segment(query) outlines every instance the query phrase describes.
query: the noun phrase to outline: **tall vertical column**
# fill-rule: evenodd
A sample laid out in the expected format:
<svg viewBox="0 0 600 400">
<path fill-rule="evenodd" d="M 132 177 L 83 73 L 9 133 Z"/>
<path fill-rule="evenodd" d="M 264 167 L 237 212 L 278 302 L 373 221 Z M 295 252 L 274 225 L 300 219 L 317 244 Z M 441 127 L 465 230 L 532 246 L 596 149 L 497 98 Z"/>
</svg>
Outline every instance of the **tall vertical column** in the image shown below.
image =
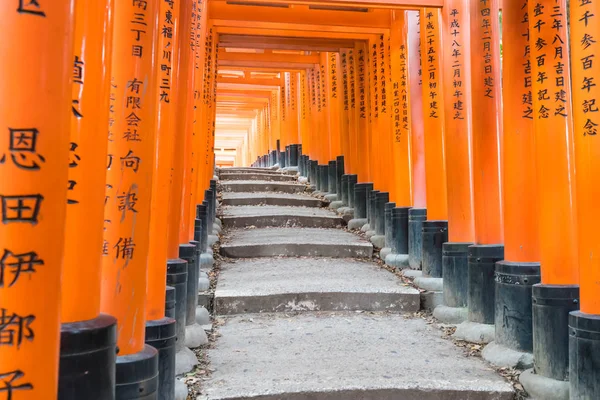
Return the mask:
<svg viewBox="0 0 600 400">
<path fill-rule="evenodd" d="M 157 388 L 141 384 L 147 380 L 157 379 L 157 350 L 145 344 L 145 306 L 147 285 L 147 260 L 149 248 L 149 228 L 154 160 L 157 96 L 155 59 L 158 17 L 158 1 L 135 1 L 130 3 L 115 3 L 112 66 L 113 83 L 115 94 L 112 133 L 109 137 L 108 153 L 113 155 L 115 162 L 107 170 L 107 181 L 103 257 L 101 310 L 116 317 L 118 324 L 118 344 L 116 398 L 127 398 L 131 392 L 140 390 L 138 396 L 149 396 Z M 141 372 L 138 374 L 127 374 L 132 370 Z"/>
<path fill-rule="evenodd" d="M 490 325 L 494 324 L 495 306 L 495 282 L 494 278 L 495 262 L 503 259 L 503 222 L 501 196 L 500 138 L 502 129 L 501 112 L 501 90 L 499 44 L 499 0 L 487 0 L 470 3 L 471 55 L 470 61 L 471 65 L 471 72 L 470 76 L 472 93 L 473 185 L 475 236 L 476 244 L 469 249 L 468 318 L 471 322 Z"/>
<path fill-rule="evenodd" d="M 328 52 L 326 62 L 327 90 L 329 108 L 328 115 L 330 138 L 330 145 L 328 157 L 329 161 L 335 160 L 337 156 L 342 155 L 341 144 L 341 117 L 342 109 L 341 98 L 343 94 L 340 83 L 338 70 L 339 64 L 339 53 L 333 52 Z"/>
<path fill-rule="evenodd" d="M 597 254 L 598 244 L 594 237 L 594 227 L 600 219 L 596 201 L 599 189 L 598 174 L 600 170 L 600 145 L 597 136 L 600 120 L 596 103 L 600 91 L 596 83 L 600 74 L 599 63 L 594 59 L 599 47 L 596 41 L 600 34 L 597 18 L 600 14 L 599 3 L 590 1 L 570 2 L 570 32 L 572 57 L 571 61 L 573 84 L 574 137 L 577 196 L 579 271 L 581 311 L 571 312 L 569 317 L 570 393 L 571 398 L 600 398 L 600 372 L 594 366 L 599 363 L 600 329 L 600 265 Z"/>
<path fill-rule="evenodd" d="M 341 145 L 341 154 L 343 155 L 345 171 L 350 170 L 352 162 L 351 158 L 352 156 L 351 140 L 350 131 L 351 131 L 350 124 L 351 113 L 350 106 L 350 94 L 348 56 L 348 50 L 342 50 L 339 55 L 340 63 L 340 72 L 339 76 L 341 111 L 340 133 Z M 338 192 L 339 196 L 341 201 L 341 192 Z M 339 183 L 341 189 L 341 179 Z"/>
<path fill-rule="evenodd" d="M 322 51 L 319 67 L 320 72 L 319 76 L 320 80 L 320 90 L 321 110 L 319 142 L 323 148 L 322 158 L 320 161 L 321 164 L 326 165 L 330 159 L 331 149 L 331 128 L 330 115 L 331 111 L 330 108 L 328 72 L 328 53 Z"/>
<path fill-rule="evenodd" d="M 170 222 L 169 202 L 171 193 L 171 178 L 173 162 L 175 127 L 175 112 L 177 105 L 177 96 L 178 84 L 177 79 L 180 18 L 179 20 L 181 1 L 161 2 L 159 6 L 159 19 L 161 28 L 158 37 L 158 50 L 156 54 L 157 78 L 156 85 L 158 89 L 156 93 L 158 101 L 157 113 L 156 144 L 154 151 L 155 161 L 153 175 L 150 226 L 150 245 L 148 257 L 148 279 L 146 309 L 146 343 L 156 348 L 159 353 L 159 398 L 169 400 L 175 397 L 175 361 L 176 321 L 165 314 L 166 279 L 172 280 L 168 275 L 168 226 Z"/>
<path fill-rule="evenodd" d="M 378 38 L 375 36 L 367 42 L 365 71 L 368 77 L 368 92 L 370 103 L 368 124 L 369 128 L 369 153 L 371 176 L 375 190 L 385 190 L 384 183 L 381 177 L 381 172 L 382 156 L 378 153 L 382 150 L 378 142 L 381 138 L 381 134 L 379 130 L 379 105 L 380 99 L 379 95 L 378 50 Z"/>
<path fill-rule="evenodd" d="M 391 99 L 392 85 L 392 74 L 390 50 L 390 35 L 387 33 L 379 36 L 377 53 L 379 78 L 379 142 L 381 161 L 381 177 L 385 183 L 385 187 L 390 197 L 397 196 L 397 192 L 402 190 L 398 184 L 400 178 L 397 176 L 399 172 L 395 167 L 389 168 L 394 165 L 393 146 L 394 140 L 392 128 L 392 120 L 393 116 Z M 383 215 L 383 208 L 380 213 Z M 408 76 L 407 70 L 405 75 Z"/>
<path fill-rule="evenodd" d="M 61 356 L 58 398 L 63 399 L 76 398 L 105 399 L 114 399 L 115 377 L 116 318 L 100 313 L 102 253 L 104 210 L 103 202 L 105 194 L 109 117 L 110 76 L 112 51 L 112 29 L 113 1 L 99 0 L 78 4 L 76 9 L 73 71 L 71 128 L 65 242 L 62 282 L 61 335 Z M 118 162 L 111 153 L 108 158 L 108 165 Z M 86 368 L 87 374 L 81 374 L 81 368 Z"/>
<path fill-rule="evenodd" d="M 485 350 L 484 357 L 493 363 L 500 364 L 499 360 L 494 359 L 496 354 L 507 353 L 502 347 L 521 352 L 532 352 L 532 285 L 540 282 L 539 269 L 536 174 L 534 140 L 529 30 L 527 0 L 510 0 L 503 3 L 502 35 L 504 43 L 512 44 L 503 48 L 503 82 L 502 86 L 503 104 L 502 158 L 503 170 L 502 178 L 505 252 L 505 259 L 496 263 L 495 278 L 495 343 Z M 519 318 L 511 318 L 513 322 L 509 324 L 504 323 L 505 310 L 511 310 L 510 314 Z M 488 351 L 499 347 L 499 351 Z"/>
<path fill-rule="evenodd" d="M 367 66 L 368 59 L 367 52 L 367 46 L 363 43 L 356 43 L 354 62 L 355 64 L 355 103 L 357 110 L 357 159 L 358 167 L 357 171 L 359 182 L 366 182 L 373 179 L 370 162 L 370 132 L 369 121 L 370 109 L 369 84 Z"/>
<path fill-rule="evenodd" d="M 0 42 L 0 74 L 4 77 L 0 94 L 0 124 L 2 143 L 0 194 L 2 224 L 0 230 L 3 255 L 0 264 L 0 310 L 2 330 L 2 343 L 0 347 L 0 395 L 21 400 L 56 398 L 58 377 L 60 317 L 61 277 L 67 198 L 69 131 L 72 101 L 70 79 L 73 69 L 73 32 L 74 2 L 70 0 L 48 2 L 3 2 L 0 9 L 5 34 L 8 39 Z"/>
<path fill-rule="evenodd" d="M 570 95 L 571 91 L 569 61 L 566 0 L 540 0 L 528 2 L 531 78 L 536 162 L 537 182 L 537 207 L 539 227 L 539 250 L 541 266 L 541 283 L 533 286 L 533 341 L 534 367 L 538 376 L 563 381 L 568 375 L 568 312 L 578 309 L 579 290 L 578 285 L 578 259 L 576 245 L 576 212 L 573 135 Z M 527 374 L 520 380 L 529 389 Z M 562 384 L 568 389 L 568 382 Z"/>
<path fill-rule="evenodd" d="M 442 41 L 442 57 L 443 67 L 441 71 L 443 80 L 444 122 L 445 134 L 444 138 L 447 186 L 448 220 L 448 242 L 442 245 L 444 279 L 446 267 L 452 265 L 457 282 L 463 282 L 461 286 L 456 288 L 454 295 L 456 302 L 454 308 L 462 309 L 467 306 L 468 256 L 468 247 L 475 241 L 473 191 L 471 110 L 470 31 L 469 2 L 464 0 L 447 0 L 442 11 L 443 30 Z M 445 229 L 441 223 L 439 231 Z"/>
</svg>

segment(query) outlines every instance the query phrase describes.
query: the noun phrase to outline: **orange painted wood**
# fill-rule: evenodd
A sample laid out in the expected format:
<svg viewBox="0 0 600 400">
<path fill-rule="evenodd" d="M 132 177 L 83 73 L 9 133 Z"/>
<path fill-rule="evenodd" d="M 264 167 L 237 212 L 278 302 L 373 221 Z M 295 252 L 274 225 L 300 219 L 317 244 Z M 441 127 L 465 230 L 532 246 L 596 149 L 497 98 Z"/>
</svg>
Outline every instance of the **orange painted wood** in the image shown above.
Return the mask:
<svg viewBox="0 0 600 400">
<path fill-rule="evenodd" d="M 358 110 L 357 133 L 357 157 L 358 169 L 357 171 L 359 182 L 372 182 L 373 178 L 373 174 L 371 169 L 370 150 L 370 126 L 369 122 L 370 116 L 370 104 L 369 89 L 370 87 L 368 69 L 368 47 L 363 43 L 357 43 L 355 50 L 356 55 L 355 59 L 356 73 L 356 99 L 355 103 Z"/>
<path fill-rule="evenodd" d="M 157 93 L 155 60 L 152 58 L 157 46 L 158 0 L 145 3 L 115 3 L 112 67 L 113 84 L 117 93 L 114 103 L 115 114 L 112 134 L 109 138 L 108 151 L 117 161 L 139 158 L 140 163 L 115 162 L 108 168 L 106 180 L 107 184 L 105 213 L 106 227 L 104 234 L 101 311 L 116 317 L 117 323 L 119 355 L 129 355 L 143 350 L 145 333 L 145 310 L 147 279 L 147 261 L 149 246 L 150 206 L 151 202 L 156 124 Z"/>
<path fill-rule="evenodd" d="M 347 173 L 352 170 L 353 164 L 350 141 L 350 132 L 349 123 L 351 111 L 350 110 L 350 106 L 348 60 L 348 51 L 345 50 L 340 53 L 340 77 L 339 81 L 340 87 L 341 115 L 340 129 L 341 149 L 341 153 L 344 157 L 344 173 Z"/>
<path fill-rule="evenodd" d="M 393 167 L 393 183 L 390 201 L 395 202 L 398 207 L 412 207 L 412 192 L 411 149 L 412 144 L 411 119 L 410 111 L 411 105 L 408 56 L 408 25 L 407 10 L 393 10 L 392 15 L 391 42 L 391 55 L 393 114 L 393 135 L 392 142 L 393 158 L 390 163 Z"/>
<path fill-rule="evenodd" d="M 104 205 L 107 159 L 107 146 L 106 133 L 109 128 L 109 102 L 112 47 L 112 21 L 113 1 L 95 0 L 76 6 L 71 119 L 70 152 L 65 240 L 65 250 L 63 262 L 61 322 L 65 323 L 89 320 L 97 317 L 100 310 L 102 256 L 98 249 L 102 248 L 103 240 L 102 235 L 104 223 Z M 108 159 L 108 164 L 121 162 L 111 154 Z"/>
<path fill-rule="evenodd" d="M 179 244 L 187 242 L 186 238 L 188 233 L 189 224 L 183 232 L 184 242 L 180 241 L 180 233 L 182 228 L 183 202 L 183 189 L 186 142 L 188 122 L 190 123 L 193 113 L 194 60 L 190 38 L 191 34 L 192 8 L 192 2 L 182 2 L 180 8 L 180 28 L 177 53 L 178 66 L 177 77 L 179 84 L 175 86 L 174 96 L 177 106 L 177 117 L 175 123 L 175 130 L 173 160 L 173 170 L 169 203 L 169 209 L 170 221 L 168 229 L 168 250 L 167 255 L 169 259 L 179 259 Z"/>
<path fill-rule="evenodd" d="M 527 0 L 504 0 L 503 19 L 503 41 L 512 45 L 503 47 L 503 151 L 504 221 L 505 259 L 510 261 L 539 262 L 539 229 L 537 205 L 536 163 L 533 111 L 533 95 L 530 52 L 530 45 Z"/>
<path fill-rule="evenodd" d="M 472 123 L 471 106 L 470 33 L 469 2 L 465 0 L 447 0 L 442 12 L 443 24 L 443 63 L 444 101 L 446 113 L 445 120 L 445 132 L 448 211 L 449 237 L 449 242 L 471 242 L 475 241 L 473 186 L 472 155 Z"/>
<path fill-rule="evenodd" d="M 339 53 L 326 53 L 327 61 L 326 68 L 328 104 L 329 104 L 328 115 L 330 139 L 329 154 L 328 160 L 335 160 L 337 156 L 342 155 L 341 140 L 341 119 L 343 107 L 342 101 L 343 91 L 340 82 L 341 82 L 339 70 L 340 66 Z"/>
<path fill-rule="evenodd" d="M 410 105 L 411 153 L 412 193 L 412 203 L 413 207 L 426 208 L 426 184 L 425 161 L 425 139 L 423 123 L 422 84 L 422 78 L 420 52 L 420 19 L 418 11 L 407 11 L 408 28 L 407 32 L 409 89 L 410 95 Z"/>
<path fill-rule="evenodd" d="M 171 222 L 169 212 L 170 189 L 174 146 L 176 110 L 177 103 L 175 93 L 179 83 L 175 78 L 178 64 L 175 56 L 178 50 L 180 1 L 175 0 L 171 2 L 161 2 L 159 6 L 159 17 L 165 29 L 158 37 L 158 50 L 156 54 L 156 65 L 158 69 L 156 84 L 158 88 L 156 94 L 158 103 L 157 112 L 157 128 L 154 155 L 155 162 L 153 176 L 149 238 L 150 242 L 148 257 L 148 277 L 146 307 L 146 320 L 157 320 L 165 317 L 166 276 L 167 270 L 167 237 L 168 227 Z"/>
<path fill-rule="evenodd" d="M 445 119 L 446 115 L 444 97 L 445 93 L 443 81 L 444 75 L 443 70 L 444 64 L 442 60 L 442 17 L 441 10 L 437 9 L 426 8 L 421 10 L 420 19 L 422 80 L 422 88 L 423 127 L 425 134 L 425 160 L 427 212 L 427 220 L 448 220 L 448 213 L 446 167 Z M 453 112 L 448 114 L 452 118 Z"/>
<path fill-rule="evenodd" d="M 13 388 L 13 399 L 20 400 L 53 399 L 57 392 L 60 320 L 61 277 L 65 232 L 69 150 L 72 95 L 71 79 L 73 72 L 73 34 L 74 2 L 70 0 L 57 0 L 52 2 L 1 2 L 0 12 L 5 40 L 0 41 L 0 74 L 3 78 L 0 84 L 0 134 L 3 145 L 0 160 L 0 198 L 2 223 L 0 227 L 0 240 L 3 250 L 0 285 L 0 313 L 2 321 L 2 337 L 0 351 L 1 396 L 6 398 L 7 389 Z"/>
<path fill-rule="evenodd" d="M 533 99 L 537 179 L 540 246 L 541 278 L 543 284 L 578 284 L 578 260 L 576 244 L 576 216 L 573 133 L 570 93 L 569 64 L 567 36 L 567 12 L 565 0 L 541 0 L 528 2 L 530 32 L 531 72 Z"/>
<path fill-rule="evenodd" d="M 473 149 L 473 180 L 475 215 L 475 239 L 477 244 L 503 244 L 503 220 L 501 176 L 501 157 L 500 140 L 502 132 L 502 117 L 499 42 L 498 0 L 471 2 L 471 70 Z"/>
<path fill-rule="evenodd" d="M 599 93 L 597 82 L 600 77 L 598 63 L 595 58 L 598 48 L 598 43 L 588 40 L 599 35 L 596 16 L 600 15 L 600 10 L 598 2 L 570 2 L 571 54 L 573 85 L 573 107 L 574 137 L 578 220 L 578 236 L 577 240 L 579 259 L 580 310 L 589 314 L 600 314 L 600 261 L 598 257 L 598 244 L 595 231 L 600 215 L 596 204 L 600 189 L 598 178 L 600 167 L 600 145 L 597 134 L 600 122 L 596 100 Z"/>
</svg>

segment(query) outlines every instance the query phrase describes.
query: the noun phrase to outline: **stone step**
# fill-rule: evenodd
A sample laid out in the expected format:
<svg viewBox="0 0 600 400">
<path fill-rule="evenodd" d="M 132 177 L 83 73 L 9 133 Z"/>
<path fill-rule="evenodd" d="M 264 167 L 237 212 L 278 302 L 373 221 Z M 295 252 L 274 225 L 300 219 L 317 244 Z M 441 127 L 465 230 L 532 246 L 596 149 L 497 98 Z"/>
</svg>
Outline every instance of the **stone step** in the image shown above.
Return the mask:
<svg viewBox="0 0 600 400">
<path fill-rule="evenodd" d="M 308 189 L 306 185 L 296 183 L 282 182 L 258 181 L 220 181 L 221 190 L 224 192 L 273 192 L 296 193 L 301 193 Z"/>
<path fill-rule="evenodd" d="M 218 173 L 251 173 L 276 174 L 280 174 L 278 168 L 274 168 L 242 167 L 225 167 L 220 169 L 219 169 Z"/>
<path fill-rule="evenodd" d="M 400 280 L 394 275 L 371 262 L 348 259 L 316 258 L 264 258 L 256 259 L 238 260 L 221 264 L 221 269 L 215 293 L 215 313 L 220 314 L 305 311 L 374 311 L 415 312 L 419 310 L 420 296 L 418 291 Z"/>
<path fill-rule="evenodd" d="M 512 387 L 477 358 L 468 358 L 449 340 L 443 339 L 439 330 L 419 318 L 410 319 L 398 314 L 341 312 L 337 313 L 318 313 L 286 314 L 250 314 L 225 318 L 225 323 L 218 328 L 220 336 L 214 347 L 207 350 L 213 372 L 211 377 L 203 383 L 204 391 L 198 399 L 207 400 L 307 400 L 512 400 L 514 396 Z"/>
<path fill-rule="evenodd" d="M 343 219 L 336 214 L 326 209 L 312 207 L 310 208 L 275 206 L 229 206 L 223 208 L 220 218 L 224 226 L 238 228 L 243 227 L 254 226 L 259 228 L 266 227 L 289 227 L 293 226 L 304 227 L 314 227 L 331 228 L 342 225 Z"/>
<path fill-rule="evenodd" d="M 297 194 L 259 192 L 245 193 L 236 193 L 231 192 L 227 193 L 222 193 L 222 204 L 228 206 L 266 205 L 279 206 L 292 206 L 315 207 L 320 207 L 324 204 L 321 200 L 307 195 Z"/>
<path fill-rule="evenodd" d="M 221 172 L 219 176 L 220 180 L 253 180 L 272 181 L 276 181 L 291 182 L 296 181 L 296 177 L 288 174 L 280 174 L 250 173 L 225 173 Z"/>
<path fill-rule="evenodd" d="M 221 244 L 220 251 L 223 256 L 234 258 L 240 258 L 288 256 L 337 257 L 364 257 L 371 258 L 373 250 L 372 244 L 351 233 L 336 229 L 300 228 L 259 228 L 233 231 Z"/>
</svg>

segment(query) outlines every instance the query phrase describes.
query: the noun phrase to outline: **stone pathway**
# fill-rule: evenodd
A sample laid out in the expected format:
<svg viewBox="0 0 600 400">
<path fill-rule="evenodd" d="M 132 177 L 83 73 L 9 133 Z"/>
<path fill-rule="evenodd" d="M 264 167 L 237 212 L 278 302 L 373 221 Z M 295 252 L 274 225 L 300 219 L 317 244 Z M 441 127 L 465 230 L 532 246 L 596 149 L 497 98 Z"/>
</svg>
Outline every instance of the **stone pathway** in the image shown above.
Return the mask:
<svg viewBox="0 0 600 400">
<path fill-rule="evenodd" d="M 370 260 L 374 251 L 371 243 L 341 228 L 343 222 L 335 212 L 319 207 L 322 203 L 305 192 L 306 186 L 289 179 L 289 175 L 266 169 L 231 168 L 220 170 L 222 197 L 221 218 L 225 229 L 220 250 L 224 258 L 215 292 L 214 305 L 215 316 L 223 320 L 216 343 L 207 353 L 213 374 L 205 383 L 201 400 L 273 399 L 306 400 L 429 400 L 438 399 L 461 400 L 508 400 L 514 397 L 512 387 L 479 359 L 466 357 L 451 341 L 442 338 L 440 330 L 411 315 L 421 306 L 419 292 Z"/>
</svg>

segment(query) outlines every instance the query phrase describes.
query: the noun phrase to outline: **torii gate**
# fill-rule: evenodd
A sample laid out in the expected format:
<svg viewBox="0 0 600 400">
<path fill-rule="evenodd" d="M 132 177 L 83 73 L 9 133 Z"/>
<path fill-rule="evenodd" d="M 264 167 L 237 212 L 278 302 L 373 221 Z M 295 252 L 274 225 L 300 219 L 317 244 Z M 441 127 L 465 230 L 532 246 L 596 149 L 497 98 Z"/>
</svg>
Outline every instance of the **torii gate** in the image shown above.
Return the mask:
<svg viewBox="0 0 600 400">
<path fill-rule="evenodd" d="M 186 324 L 167 313 L 166 276 L 173 281 L 209 255 L 197 232 L 208 227 L 199 213 L 212 201 L 215 143 L 235 144 L 235 163 L 265 162 L 273 152 L 302 146 L 303 158 L 328 167 L 342 162 L 344 175 L 356 175 L 359 183 L 368 183 L 416 218 L 427 212 L 427 221 L 410 225 L 422 234 L 422 259 L 414 258 L 432 278 L 444 275 L 444 303 L 452 309 L 468 308 L 468 320 L 494 330 L 498 343 L 514 350 L 534 352 L 537 375 L 562 382 L 571 370 L 571 395 L 599 397 L 586 363 L 578 328 L 598 333 L 600 267 L 594 256 L 600 248 L 593 232 L 600 217 L 594 201 L 598 185 L 596 104 L 598 65 L 593 63 L 600 11 L 596 3 L 559 0 L 502 0 L 502 51 L 500 55 L 499 0 L 393 0 L 235 0 L 136 0 L 118 3 L 113 0 L 13 0 L 0 5 L 8 40 L 0 44 L 0 75 L 4 77 L 0 98 L 0 122 L 6 147 L 0 160 L 4 178 L 0 184 L 2 257 L 0 263 L 0 399 L 155 398 L 159 392 L 139 382 L 155 379 L 159 354 L 152 346 L 164 332 L 183 338 Z M 161 375 L 161 396 L 170 396 L 172 376 Z M 515 330 L 501 322 L 523 312 Z M 572 329 L 572 361 L 568 357 L 569 323 Z M 571 34 L 567 35 L 567 12 L 571 11 Z M 143 371 L 134 378 L 128 371 Z M 175 356 L 164 350 L 160 357 Z"/>
</svg>

